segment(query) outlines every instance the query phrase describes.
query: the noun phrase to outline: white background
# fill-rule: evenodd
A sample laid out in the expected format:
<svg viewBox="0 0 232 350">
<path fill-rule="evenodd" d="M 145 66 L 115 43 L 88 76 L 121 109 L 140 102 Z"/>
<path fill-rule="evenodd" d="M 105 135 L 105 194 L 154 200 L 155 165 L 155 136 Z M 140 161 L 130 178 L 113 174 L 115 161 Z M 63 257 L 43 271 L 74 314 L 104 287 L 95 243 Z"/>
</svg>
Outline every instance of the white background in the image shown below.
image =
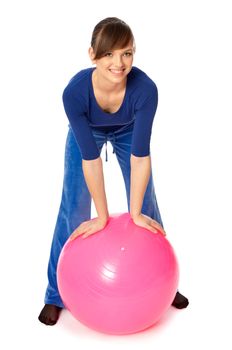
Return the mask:
<svg viewBox="0 0 232 350">
<path fill-rule="evenodd" d="M 135 2 L 123 1 L 76 1 L 68 0 L 12 1 L 1 1 L 0 15 L 1 45 L 0 81 L 1 85 L 1 126 L 0 130 L 1 154 L 1 252 L 0 256 L 1 278 L 1 342 L 5 342 L 4 349 L 22 348 L 29 349 L 84 349 L 90 346 L 95 349 L 175 349 L 219 348 L 230 349 L 232 344 L 229 332 L 231 321 L 231 230 L 231 123 L 231 13 L 229 1 L 185 0 L 167 1 L 163 0 Z M 189 298 L 190 304 L 187 309 L 179 311 L 172 308 L 156 326 L 143 333 L 118 337 L 99 334 L 80 324 L 67 311 L 63 312 L 57 326 L 47 327 L 37 321 L 37 317 L 43 305 L 44 292 L 47 284 L 46 272 L 51 240 L 60 201 L 62 183 L 64 146 L 67 130 L 67 119 L 64 112 L 61 98 L 63 90 L 70 78 L 81 69 L 91 66 L 87 53 L 93 28 L 97 22 L 108 16 L 118 16 L 130 25 L 135 35 L 137 50 L 134 64 L 149 74 L 156 83 L 159 91 L 159 106 L 154 120 L 151 145 L 153 170 L 157 197 L 166 231 L 179 259 L 180 269 L 180 291 Z M 106 188 L 110 213 L 127 211 L 126 198 L 123 181 L 116 159 L 108 143 L 109 162 L 104 164 Z"/>
</svg>

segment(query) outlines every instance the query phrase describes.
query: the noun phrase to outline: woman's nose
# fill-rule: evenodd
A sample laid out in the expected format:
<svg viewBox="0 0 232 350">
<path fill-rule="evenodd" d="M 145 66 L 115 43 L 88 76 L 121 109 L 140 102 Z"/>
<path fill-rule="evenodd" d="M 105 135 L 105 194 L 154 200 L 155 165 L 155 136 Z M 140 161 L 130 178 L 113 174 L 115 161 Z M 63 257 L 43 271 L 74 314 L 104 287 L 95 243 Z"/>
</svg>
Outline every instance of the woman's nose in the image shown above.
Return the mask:
<svg viewBox="0 0 232 350">
<path fill-rule="evenodd" d="M 114 63 L 115 67 L 120 67 L 124 64 L 123 63 L 121 55 L 115 55 L 114 58 Z"/>
</svg>

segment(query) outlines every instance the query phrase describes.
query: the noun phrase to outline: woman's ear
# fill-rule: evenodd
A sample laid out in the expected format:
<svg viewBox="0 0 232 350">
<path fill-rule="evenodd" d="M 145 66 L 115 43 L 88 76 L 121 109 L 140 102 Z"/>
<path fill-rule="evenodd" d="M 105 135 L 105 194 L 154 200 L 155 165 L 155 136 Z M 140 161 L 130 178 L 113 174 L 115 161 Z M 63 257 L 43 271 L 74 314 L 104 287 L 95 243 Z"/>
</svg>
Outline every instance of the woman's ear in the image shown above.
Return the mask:
<svg viewBox="0 0 232 350">
<path fill-rule="evenodd" d="M 95 65 L 96 61 L 94 57 L 95 57 L 94 51 L 92 47 L 90 47 L 88 51 L 90 59 L 92 62 L 93 65 L 94 63 Z"/>
</svg>

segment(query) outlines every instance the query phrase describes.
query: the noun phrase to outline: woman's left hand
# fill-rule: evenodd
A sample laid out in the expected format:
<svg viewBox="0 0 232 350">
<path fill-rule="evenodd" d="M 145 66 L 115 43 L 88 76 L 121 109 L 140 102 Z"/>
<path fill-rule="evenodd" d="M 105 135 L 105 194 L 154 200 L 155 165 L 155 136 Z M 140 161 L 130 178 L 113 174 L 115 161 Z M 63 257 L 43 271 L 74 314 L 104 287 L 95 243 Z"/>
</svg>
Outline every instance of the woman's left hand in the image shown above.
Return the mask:
<svg viewBox="0 0 232 350">
<path fill-rule="evenodd" d="M 133 222 L 137 225 L 141 227 L 143 227 L 149 230 L 154 233 L 159 233 L 159 232 L 165 236 L 166 236 L 166 233 L 160 224 L 156 221 L 148 216 L 141 213 L 135 217 L 133 217 Z"/>
</svg>

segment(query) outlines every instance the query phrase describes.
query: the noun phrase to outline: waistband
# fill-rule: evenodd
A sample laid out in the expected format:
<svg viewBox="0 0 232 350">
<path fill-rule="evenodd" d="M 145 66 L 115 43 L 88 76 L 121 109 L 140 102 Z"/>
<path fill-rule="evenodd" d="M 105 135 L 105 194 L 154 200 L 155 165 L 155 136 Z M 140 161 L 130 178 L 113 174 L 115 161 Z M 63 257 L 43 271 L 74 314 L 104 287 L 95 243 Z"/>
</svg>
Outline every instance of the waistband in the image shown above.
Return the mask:
<svg viewBox="0 0 232 350">
<path fill-rule="evenodd" d="M 124 131 L 132 130 L 133 129 L 133 125 L 134 119 L 130 124 L 124 125 L 120 128 L 114 131 L 106 133 L 103 132 L 105 137 L 104 143 L 105 145 L 105 160 L 107 163 L 108 159 L 107 142 L 112 136 L 112 140 L 110 140 L 112 143 L 113 150 L 112 154 L 116 153 L 115 152 L 115 145 L 117 134 L 118 134 Z M 97 128 L 92 128 L 96 131 L 101 131 Z"/>
</svg>

